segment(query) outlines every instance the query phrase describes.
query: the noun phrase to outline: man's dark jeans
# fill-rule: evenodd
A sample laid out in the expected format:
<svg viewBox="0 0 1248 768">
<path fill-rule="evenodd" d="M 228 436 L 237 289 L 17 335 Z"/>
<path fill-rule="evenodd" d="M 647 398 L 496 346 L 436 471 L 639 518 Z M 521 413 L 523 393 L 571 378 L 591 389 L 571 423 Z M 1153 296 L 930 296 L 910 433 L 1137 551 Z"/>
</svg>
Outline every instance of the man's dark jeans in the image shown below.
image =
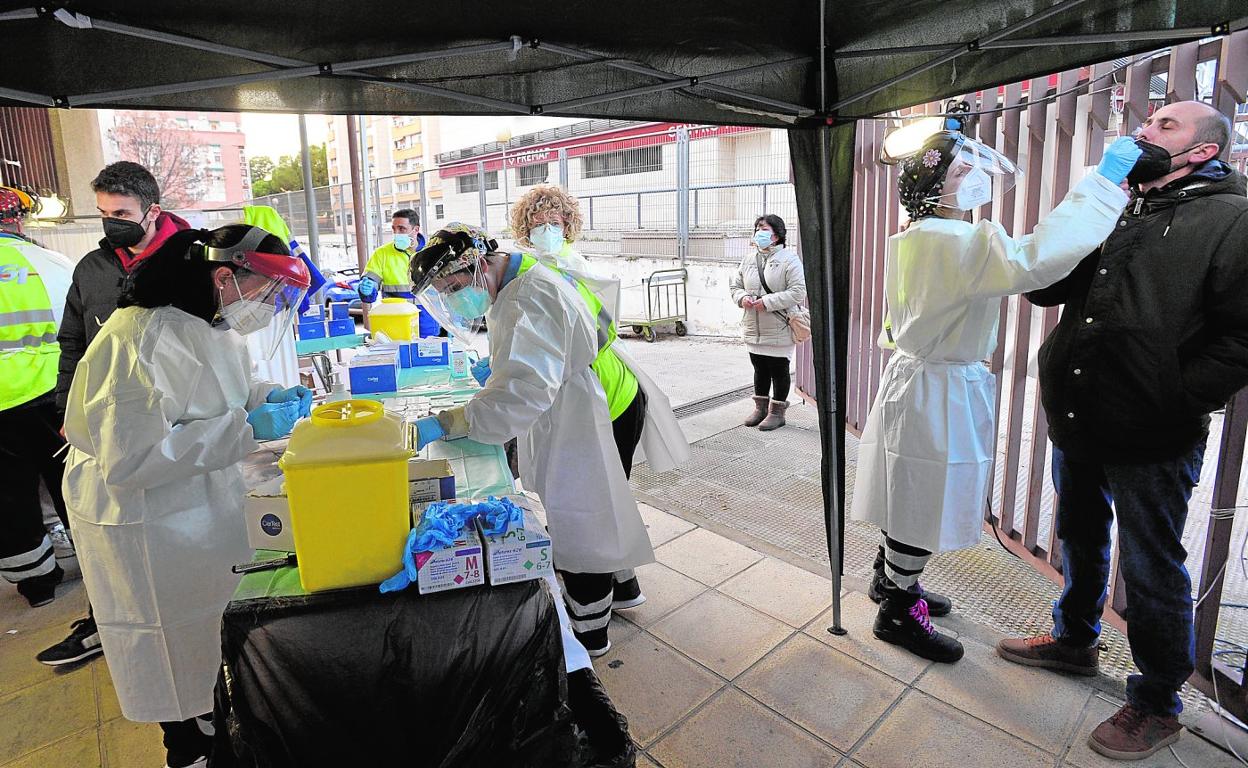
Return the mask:
<svg viewBox="0 0 1248 768">
<path fill-rule="evenodd" d="M 1203 439 L 1175 460 L 1149 464 L 1106 464 L 1071 461 L 1055 446 L 1053 454 L 1054 485 L 1059 496 L 1056 523 L 1062 550 L 1065 588 L 1054 608 L 1054 637 L 1072 645 L 1089 646 L 1097 640 L 1107 593 L 1111 551 L 1110 532 L 1114 508 L 1118 514 L 1119 564 L 1126 585 L 1128 636 L 1135 663 L 1141 673 L 1128 678 L 1127 695 L 1129 702 L 1151 713 L 1177 714 L 1182 708 L 1177 692 L 1194 670 L 1195 648 L 1191 581 L 1184 564 L 1187 554 L 1181 542 L 1191 493 L 1199 478 L 1206 446 Z"/>
</svg>

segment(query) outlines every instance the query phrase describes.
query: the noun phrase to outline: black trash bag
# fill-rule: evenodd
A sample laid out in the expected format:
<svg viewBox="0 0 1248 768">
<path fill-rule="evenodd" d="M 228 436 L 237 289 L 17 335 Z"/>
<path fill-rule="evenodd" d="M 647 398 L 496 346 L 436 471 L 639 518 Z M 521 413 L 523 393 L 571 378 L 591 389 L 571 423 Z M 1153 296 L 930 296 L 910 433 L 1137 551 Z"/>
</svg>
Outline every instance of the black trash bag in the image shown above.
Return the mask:
<svg viewBox="0 0 1248 768">
<path fill-rule="evenodd" d="M 419 596 L 416 587 L 381 595 L 375 587 L 327 592 L 298 598 L 275 598 L 231 603 L 223 618 L 223 665 L 216 692 L 217 747 L 209 764 L 215 768 L 385 764 L 439 768 L 572 766 L 576 761 L 576 740 L 570 712 L 558 617 L 547 585 L 540 580 L 495 587 L 477 587 Z"/>
</svg>

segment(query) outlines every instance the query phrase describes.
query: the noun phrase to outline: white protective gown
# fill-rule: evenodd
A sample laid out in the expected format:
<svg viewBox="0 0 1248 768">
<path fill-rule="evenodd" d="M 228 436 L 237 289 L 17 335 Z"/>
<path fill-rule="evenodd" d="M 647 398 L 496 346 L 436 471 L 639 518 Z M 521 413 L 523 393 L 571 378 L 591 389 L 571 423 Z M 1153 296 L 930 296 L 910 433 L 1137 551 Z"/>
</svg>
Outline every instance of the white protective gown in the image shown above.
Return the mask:
<svg viewBox="0 0 1248 768">
<path fill-rule="evenodd" d="M 488 312 L 491 375 L 483 389 L 451 421 L 451 437 L 465 435 L 482 443 L 499 444 L 517 436 L 523 485 L 540 497 L 547 512 L 556 567 L 571 572 L 608 573 L 653 562 L 653 551 L 614 444 L 611 421 L 602 386 L 590 365 L 597 354 L 597 325 L 583 299 L 567 281 L 548 269 L 535 267 L 517 276 L 502 289 Z M 648 398 L 646 420 L 639 446 L 656 472 L 671 469 L 689 457 L 688 445 L 672 414 L 666 397 L 629 357 L 618 340 L 611 346 L 634 373 Z"/>
<path fill-rule="evenodd" d="M 852 518 L 872 522 L 900 542 L 936 552 L 969 547 L 978 543 L 988 496 L 995 439 L 995 378 L 984 364 L 996 347 L 1001 297 L 1049 286 L 1064 277 L 1108 237 L 1128 200 L 1126 193 L 1094 171 L 1039 223 L 1032 234 L 1014 240 L 994 221 L 968 222 L 931 217 L 924 218 L 889 239 L 885 270 L 885 292 L 896 350 L 886 366 L 861 439 Z"/>
<path fill-rule="evenodd" d="M 242 510 L 245 491 L 240 461 L 258 447 L 246 418 L 248 410 L 262 403 L 275 384 L 253 382 L 242 337 L 173 308 L 144 309 L 131 307 L 114 311 L 79 363 L 69 396 L 65 428 L 71 447 L 63 484 L 82 572 L 123 714 L 132 721 L 179 721 L 209 712 L 220 659 L 220 617 L 238 582 L 229 566 L 251 559 Z"/>
</svg>

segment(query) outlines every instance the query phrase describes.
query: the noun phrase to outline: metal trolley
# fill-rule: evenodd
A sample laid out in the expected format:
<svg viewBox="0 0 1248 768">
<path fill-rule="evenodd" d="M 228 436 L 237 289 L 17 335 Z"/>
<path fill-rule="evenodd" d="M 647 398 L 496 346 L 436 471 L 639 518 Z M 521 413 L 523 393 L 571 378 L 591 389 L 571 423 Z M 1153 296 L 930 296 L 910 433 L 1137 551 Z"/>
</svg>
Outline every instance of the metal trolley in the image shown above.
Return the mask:
<svg viewBox="0 0 1248 768">
<path fill-rule="evenodd" d="M 676 335 L 684 337 L 687 333 L 687 270 L 683 268 L 659 270 L 651 273 L 649 277 L 642 279 L 641 286 L 645 294 L 645 317 L 620 319 L 619 326 L 630 326 L 634 334 L 641 336 L 648 342 L 654 342 L 657 336 L 655 326 L 674 324 Z"/>
</svg>

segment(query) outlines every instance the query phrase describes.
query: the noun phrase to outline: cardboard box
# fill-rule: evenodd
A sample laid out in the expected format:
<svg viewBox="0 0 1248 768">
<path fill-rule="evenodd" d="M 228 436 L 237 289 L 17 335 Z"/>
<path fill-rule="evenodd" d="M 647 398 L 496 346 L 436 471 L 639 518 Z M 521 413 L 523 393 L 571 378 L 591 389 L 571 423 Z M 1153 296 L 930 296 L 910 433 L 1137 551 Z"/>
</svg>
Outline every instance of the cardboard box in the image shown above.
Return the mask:
<svg viewBox="0 0 1248 768">
<path fill-rule="evenodd" d="M 297 332 L 298 338 L 303 340 L 316 339 L 322 339 L 327 337 L 328 333 L 326 321 L 320 320 L 306 320 L 301 316 L 300 321 L 297 326 Z"/>
<path fill-rule="evenodd" d="M 246 522 L 249 546 L 255 549 L 277 550 L 291 552 L 295 551 L 288 503 L 281 484 L 282 478 L 278 477 L 248 492 L 244 500 L 244 513 Z"/>
<path fill-rule="evenodd" d="M 465 526 L 460 536 L 451 546 L 437 551 L 417 553 L 415 559 L 418 571 L 417 585 L 420 595 L 485 584 L 481 539 L 473 526 Z"/>
<path fill-rule="evenodd" d="M 445 459 L 413 459 L 408 462 L 409 482 L 409 501 L 414 511 L 418 506 L 438 501 L 453 499 L 455 495 L 455 479 L 450 462 Z"/>
<path fill-rule="evenodd" d="M 350 302 L 332 302 L 328 305 L 330 310 L 329 317 L 330 320 L 351 320 L 349 310 L 350 306 Z"/>
<path fill-rule="evenodd" d="M 505 533 L 486 536 L 479 518 L 477 523 L 485 551 L 486 570 L 489 584 L 493 586 L 527 580 L 542 578 L 553 572 L 551 541 L 546 529 L 537 518 L 532 508 L 533 502 L 521 496 L 507 496 L 524 511 L 524 520 L 522 526 L 511 526 Z"/>
<path fill-rule="evenodd" d="M 355 335 L 356 331 L 354 320 L 349 318 L 345 319 L 332 319 L 328 321 L 328 334 L 332 337 Z"/>
<path fill-rule="evenodd" d="M 353 394 L 360 394 L 394 392 L 398 390 L 398 356 L 396 350 L 361 352 L 352 358 L 349 369 L 350 389 Z"/>
</svg>

